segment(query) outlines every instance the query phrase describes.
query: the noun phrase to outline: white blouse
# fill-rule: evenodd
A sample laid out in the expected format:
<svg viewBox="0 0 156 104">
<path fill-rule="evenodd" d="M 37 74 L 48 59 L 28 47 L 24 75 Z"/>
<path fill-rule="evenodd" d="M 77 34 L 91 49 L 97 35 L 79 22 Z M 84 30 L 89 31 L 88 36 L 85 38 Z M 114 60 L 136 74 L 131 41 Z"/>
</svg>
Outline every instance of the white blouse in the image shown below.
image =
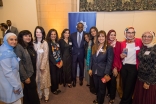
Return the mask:
<svg viewBox="0 0 156 104">
<path fill-rule="evenodd" d="M 122 64 L 131 64 L 136 65 L 136 54 L 135 43 L 126 43 L 126 47 L 128 50 L 127 55 L 128 56 L 124 58 L 122 62 L 124 63 Z"/>
</svg>

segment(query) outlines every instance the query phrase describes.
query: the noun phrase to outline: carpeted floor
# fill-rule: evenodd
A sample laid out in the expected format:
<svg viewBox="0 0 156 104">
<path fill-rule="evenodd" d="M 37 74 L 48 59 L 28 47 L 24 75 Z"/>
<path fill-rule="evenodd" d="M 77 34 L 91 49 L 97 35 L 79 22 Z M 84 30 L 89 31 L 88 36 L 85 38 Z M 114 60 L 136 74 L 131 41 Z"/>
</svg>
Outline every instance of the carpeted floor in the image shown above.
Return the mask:
<svg viewBox="0 0 156 104">
<path fill-rule="evenodd" d="M 77 82 L 76 87 L 69 88 L 67 87 L 62 87 L 64 86 L 60 85 L 60 90 L 62 91 L 59 95 L 55 95 L 51 93 L 50 95 L 50 99 L 48 103 L 46 103 L 43 101 L 41 101 L 41 104 L 94 104 L 92 103 L 93 101 L 96 97 L 95 95 L 89 92 L 89 88 L 86 85 L 86 83 L 85 80 L 83 86 L 81 86 L 80 87 L 79 82 Z M 117 93 L 116 97 L 115 102 L 114 104 L 119 104 L 120 99 Z M 109 98 L 105 97 L 105 103 L 103 104 L 108 104 L 108 102 Z"/>
<path fill-rule="evenodd" d="M 50 98 L 48 103 L 45 103 L 42 99 L 41 104 L 93 104 L 92 101 L 97 97 L 89 92 L 89 88 L 86 85 L 86 84 L 85 80 L 83 86 L 80 86 L 78 80 L 76 86 L 76 87 L 69 88 L 67 87 L 63 87 L 63 85 L 60 85 L 60 90 L 62 91 L 59 95 L 55 95 L 51 93 L 50 94 Z M 116 97 L 115 102 L 114 104 L 119 104 L 120 99 L 117 93 Z M 108 104 L 108 102 L 109 98 L 105 97 L 105 103 L 103 104 Z M 0 102 L 0 104 L 4 104 L 2 103 Z"/>
</svg>

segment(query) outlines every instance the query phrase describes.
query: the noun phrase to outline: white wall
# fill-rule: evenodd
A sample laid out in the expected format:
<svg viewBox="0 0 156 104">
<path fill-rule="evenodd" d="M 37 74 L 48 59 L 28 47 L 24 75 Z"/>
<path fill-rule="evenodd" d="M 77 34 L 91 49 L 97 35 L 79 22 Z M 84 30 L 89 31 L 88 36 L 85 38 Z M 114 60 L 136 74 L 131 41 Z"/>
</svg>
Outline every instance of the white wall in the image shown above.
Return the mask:
<svg viewBox="0 0 156 104">
<path fill-rule="evenodd" d="M 33 32 L 36 26 L 38 25 L 37 18 L 36 1 L 37 0 L 3 0 L 3 7 L 0 7 L 0 23 L 6 23 L 6 19 L 7 21 L 8 19 L 12 21 L 12 25 L 18 28 L 19 31 L 26 29 L 31 31 L 33 35 Z M 2 37 L 2 33 L 0 31 L 0 37 Z"/>
<path fill-rule="evenodd" d="M 135 28 L 136 32 L 136 37 L 141 37 L 142 33 L 148 30 L 152 30 L 152 31 L 156 32 L 156 11 L 128 11 L 124 12 L 97 12 L 97 21 L 96 25 L 99 30 L 105 30 L 107 32 L 111 29 L 112 29 L 116 30 L 117 34 L 117 38 L 120 42 L 121 41 L 125 38 L 123 36 L 124 30 L 125 28 L 129 26 L 133 26 Z"/>
</svg>

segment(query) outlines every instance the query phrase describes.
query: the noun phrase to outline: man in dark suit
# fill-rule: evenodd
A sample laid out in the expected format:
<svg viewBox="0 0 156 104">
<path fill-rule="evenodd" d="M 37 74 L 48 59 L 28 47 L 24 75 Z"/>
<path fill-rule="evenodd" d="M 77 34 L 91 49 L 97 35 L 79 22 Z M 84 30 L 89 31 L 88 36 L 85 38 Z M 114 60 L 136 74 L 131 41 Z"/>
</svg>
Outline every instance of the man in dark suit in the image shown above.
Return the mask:
<svg viewBox="0 0 156 104">
<path fill-rule="evenodd" d="M 3 33 L 3 38 L 5 35 L 6 34 L 10 32 L 10 30 L 8 28 L 7 24 L 3 23 L 1 23 L 0 26 L 0 28 Z"/>
<path fill-rule="evenodd" d="M 77 69 L 77 64 L 78 62 L 80 71 L 79 76 L 79 83 L 81 87 L 83 85 L 84 69 L 84 57 L 85 53 L 84 44 L 85 40 L 84 42 L 84 34 L 83 29 L 84 25 L 82 23 L 78 23 L 77 26 L 77 32 L 76 32 L 72 34 L 71 35 L 72 47 L 73 45 L 72 54 L 73 55 L 72 58 L 73 58 L 72 63 L 72 73 L 73 83 L 73 87 L 77 86 L 76 85 L 76 81 Z"/>
<path fill-rule="evenodd" d="M 16 27 L 12 26 L 12 22 L 9 20 L 6 21 L 6 22 L 8 26 L 8 28 L 11 32 L 16 34 L 17 35 L 18 35 L 18 31 Z"/>
</svg>

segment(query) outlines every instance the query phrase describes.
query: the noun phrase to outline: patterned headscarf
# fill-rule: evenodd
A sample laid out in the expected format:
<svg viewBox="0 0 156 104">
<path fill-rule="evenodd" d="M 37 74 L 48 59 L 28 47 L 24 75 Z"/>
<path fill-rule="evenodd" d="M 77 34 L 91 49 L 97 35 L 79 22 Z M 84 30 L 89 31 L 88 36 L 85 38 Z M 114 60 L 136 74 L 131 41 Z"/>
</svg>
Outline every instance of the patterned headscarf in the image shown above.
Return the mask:
<svg viewBox="0 0 156 104">
<path fill-rule="evenodd" d="M 124 32 L 124 34 L 125 38 L 128 43 L 134 42 L 135 38 L 135 37 L 132 39 L 128 39 L 126 36 L 126 34 L 129 29 L 133 29 L 136 34 L 135 28 L 134 30 L 134 27 L 127 27 Z"/>
<path fill-rule="evenodd" d="M 117 39 L 116 41 L 116 39 L 114 40 L 110 40 L 110 34 L 113 32 L 115 32 L 116 35 L 116 31 L 112 29 L 108 31 L 110 32 L 107 33 L 107 38 L 108 44 L 109 44 L 113 47 L 115 47 Z"/>
</svg>

